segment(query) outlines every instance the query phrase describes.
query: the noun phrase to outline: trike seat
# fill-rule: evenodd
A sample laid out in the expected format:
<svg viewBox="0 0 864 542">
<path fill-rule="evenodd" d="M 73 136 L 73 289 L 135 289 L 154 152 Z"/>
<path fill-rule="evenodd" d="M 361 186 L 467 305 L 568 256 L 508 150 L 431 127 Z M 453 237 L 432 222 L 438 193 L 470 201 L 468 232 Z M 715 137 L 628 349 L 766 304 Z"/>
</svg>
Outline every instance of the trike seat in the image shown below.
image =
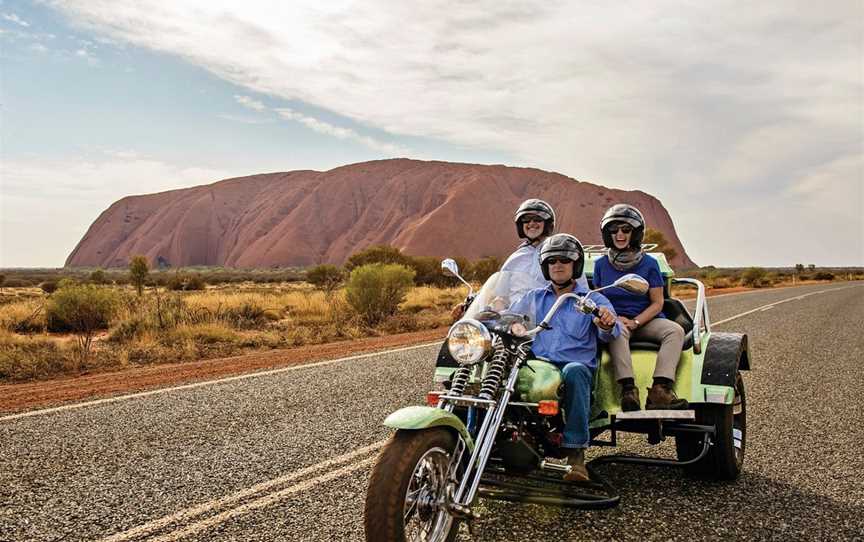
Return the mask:
<svg viewBox="0 0 864 542">
<path fill-rule="evenodd" d="M 685 333 L 684 342 L 682 350 L 688 350 L 692 348 L 693 344 L 693 320 L 686 308 L 680 300 L 673 298 L 666 298 L 662 310 L 666 318 L 679 324 L 683 329 Z M 630 341 L 631 350 L 642 350 L 655 351 L 659 350 L 659 343 L 647 341 Z"/>
</svg>

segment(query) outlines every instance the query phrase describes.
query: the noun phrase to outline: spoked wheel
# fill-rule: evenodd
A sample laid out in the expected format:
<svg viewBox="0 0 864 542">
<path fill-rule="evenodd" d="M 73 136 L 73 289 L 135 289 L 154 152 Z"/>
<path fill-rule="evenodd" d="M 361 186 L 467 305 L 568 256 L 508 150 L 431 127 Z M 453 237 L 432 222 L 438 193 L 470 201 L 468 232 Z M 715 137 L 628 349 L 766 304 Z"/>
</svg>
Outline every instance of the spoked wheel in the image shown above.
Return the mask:
<svg viewBox="0 0 864 542">
<path fill-rule="evenodd" d="M 450 472 L 454 467 L 454 455 L 456 440 L 452 433 L 442 428 L 412 431 L 398 431 L 382 452 L 371 476 L 365 507 L 365 528 L 367 541 L 399 542 L 451 542 L 458 532 L 458 522 L 449 513 L 445 506 L 448 485 L 451 478 Z"/>
<path fill-rule="evenodd" d="M 688 473 L 717 480 L 735 480 L 742 470 L 746 446 L 746 397 L 743 379 L 739 371 L 736 376 L 735 395 L 732 404 L 726 405 L 705 404 L 696 409 L 697 423 L 705 425 L 713 425 L 716 431 L 711 448 L 706 456 L 698 462 L 687 467 Z M 704 435 L 683 434 L 676 437 L 676 449 L 679 460 L 688 460 L 696 457 L 702 448 Z"/>
</svg>

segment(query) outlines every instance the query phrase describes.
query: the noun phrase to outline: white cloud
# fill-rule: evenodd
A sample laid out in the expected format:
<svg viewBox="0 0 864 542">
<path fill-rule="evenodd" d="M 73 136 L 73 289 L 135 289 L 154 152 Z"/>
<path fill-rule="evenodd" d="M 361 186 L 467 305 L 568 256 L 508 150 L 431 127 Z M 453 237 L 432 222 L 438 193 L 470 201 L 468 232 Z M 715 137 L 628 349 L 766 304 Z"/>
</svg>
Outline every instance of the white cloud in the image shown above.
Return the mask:
<svg viewBox="0 0 864 542">
<path fill-rule="evenodd" d="M 393 156 L 401 156 L 409 153 L 408 149 L 400 146 L 380 141 L 374 138 L 362 135 L 351 129 L 340 127 L 301 113 L 289 108 L 276 108 L 275 111 L 284 119 L 295 121 L 319 133 L 332 136 L 339 139 L 356 141 L 372 149 L 389 154 Z"/>
<path fill-rule="evenodd" d="M 233 96 L 237 102 L 243 106 L 258 112 L 262 112 L 267 109 L 265 105 L 260 101 L 254 99 L 248 96 L 238 95 Z"/>
<path fill-rule="evenodd" d="M 19 25 L 23 27 L 28 27 L 31 25 L 22 19 L 16 14 L 12 13 L 13 14 L 7 14 L 3 13 L 5 14 L 0 14 L 0 18 L 14 23 Z"/>
<path fill-rule="evenodd" d="M 88 156 L 63 160 L 4 160 L 2 167 L 2 197 L 0 201 L 0 267 L 29 266 L 62 266 L 64 260 L 100 213 L 117 200 L 128 195 L 150 193 L 205 184 L 249 172 L 235 172 L 202 167 L 182 166 L 143 156 L 131 150 L 105 150 Z"/>
<path fill-rule="evenodd" d="M 274 122 L 274 120 L 270 118 L 250 117 L 227 114 L 218 114 L 217 117 L 222 119 L 245 124 L 269 124 Z"/>
<path fill-rule="evenodd" d="M 802 1 L 754 4 L 744 12 L 733 1 L 605 3 L 541 2 L 526 3 L 433 1 L 420 3 L 299 1 L 286 3 L 250 0 L 237 5 L 190 0 L 166 3 L 155 0 L 70 0 L 54 4 L 80 23 L 114 39 L 180 56 L 229 81 L 259 93 L 308 103 L 389 133 L 441 139 L 456 144 L 507 152 L 520 162 L 611 186 L 642 189 L 664 200 L 695 259 L 717 261 L 712 242 L 721 232 L 691 206 L 708 198 L 723 210 L 747 203 L 766 210 L 808 172 L 835 172 L 829 165 L 861 153 L 862 125 L 861 32 L 860 1 L 839 1 L 826 5 Z M 774 209 L 785 222 L 816 223 L 833 211 L 827 200 L 820 205 Z M 729 223 L 721 235 L 739 240 L 737 254 L 719 254 L 720 261 L 744 254 L 752 260 L 763 252 L 747 243 L 754 233 L 747 223 Z M 286 117 L 322 133 L 363 142 L 355 132 L 293 111 Z M 850 222 L 840 226 L 848 230 L 861 229 L 861 207 Z M 827 186 L 841 185 L 843 180 L 831 178 Z M 381 143 L 366 137 L 371 148 Z"/>
</svg>

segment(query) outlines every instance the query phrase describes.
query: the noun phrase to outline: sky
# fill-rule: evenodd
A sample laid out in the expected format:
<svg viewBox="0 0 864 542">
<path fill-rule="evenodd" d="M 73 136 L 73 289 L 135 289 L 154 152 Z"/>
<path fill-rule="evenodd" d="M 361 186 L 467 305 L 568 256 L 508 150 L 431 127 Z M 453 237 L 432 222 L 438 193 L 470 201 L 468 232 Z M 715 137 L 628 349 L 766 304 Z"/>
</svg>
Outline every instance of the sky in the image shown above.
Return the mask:
<svg viewBox="0 0 864 542">
<path fill-rule="evenodd" d="M 301 169 L 325 170 L 350 163 L 396 157 L 535 167 L 613 188 L 647 191 L 663 202 L 690 257 L 700 265 L 733 266 L 863 266 L 864 257 L 864 5 L 859 1 L 798 2 L 635 2 L 475 2 L 293 1 L 0 0 L 0 267 L 59 267 L 100 213 L 120 197 L 206 184 L 228 177 Z"/>
</svg>

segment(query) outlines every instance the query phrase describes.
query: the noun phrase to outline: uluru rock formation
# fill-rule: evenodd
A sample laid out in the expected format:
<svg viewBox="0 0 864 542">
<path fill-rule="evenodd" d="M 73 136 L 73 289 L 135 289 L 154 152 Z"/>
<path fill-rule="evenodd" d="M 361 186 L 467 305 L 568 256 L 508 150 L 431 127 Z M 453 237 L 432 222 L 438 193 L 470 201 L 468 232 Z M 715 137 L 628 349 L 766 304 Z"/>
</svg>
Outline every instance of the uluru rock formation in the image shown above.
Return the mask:
<svg viewBox="0 0 864 542">
<path fill-rule="evenodd" d="M 643 192 L 612 189 L 537 169 L 401 159 L 391 159 L 347 165 L 324 172 L 306 170 L 239 177 L 192 188 L 122 198 L 101 214 L 68 257 L 66 266 L 124 267 L 132 255 L 144 254 L 153 265 L 187 266 L 204 265 L 249 268 L 343 263 L 353 253 L 373 244 L 390 244 L 412 255 L 464 257 L 472 259 L 491 255 L 505 257 L 518 245 L 511 215 L 520 202 L 532 196 L 551 202 L 558 216 L 558 231 L 573 233 L 585 244 L 601 243 L 598 226 L 602 214 L 612 203 L 627 202 L 641 209 L 650 227 L 660 231 L 679 254 L 672 263 L 680 267 L 693 266 L 676 233 L 671 218 L 659 200 Z"/>
</svg>

